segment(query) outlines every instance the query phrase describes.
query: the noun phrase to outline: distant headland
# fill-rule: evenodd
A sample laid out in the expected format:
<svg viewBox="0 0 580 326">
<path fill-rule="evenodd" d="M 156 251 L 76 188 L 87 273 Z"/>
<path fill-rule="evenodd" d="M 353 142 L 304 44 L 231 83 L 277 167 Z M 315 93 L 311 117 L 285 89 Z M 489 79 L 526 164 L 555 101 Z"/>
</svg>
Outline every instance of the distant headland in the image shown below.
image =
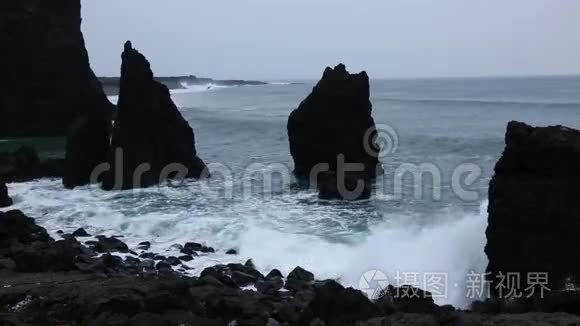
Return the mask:
<svg viewBox="0 0 580 326">
<path fill-rule="evenodd" d="M 268 84 L 268 82 L 248 80 L 215 80 L 211 78 L 199 77 L 192 75 L 187 76 L 179 76 L 155 77 L 155 80 L 165 85 L 170 89 L 187 89 L 187 86 L 191 86 L 208 85 L 208 87 L 217 86 L 249 86 L 264 85 Z M 103 89 L 107 96 L 115 96 L 119 94 L 120 77 L 98 77 L 103 87 Z"/>
</svg>

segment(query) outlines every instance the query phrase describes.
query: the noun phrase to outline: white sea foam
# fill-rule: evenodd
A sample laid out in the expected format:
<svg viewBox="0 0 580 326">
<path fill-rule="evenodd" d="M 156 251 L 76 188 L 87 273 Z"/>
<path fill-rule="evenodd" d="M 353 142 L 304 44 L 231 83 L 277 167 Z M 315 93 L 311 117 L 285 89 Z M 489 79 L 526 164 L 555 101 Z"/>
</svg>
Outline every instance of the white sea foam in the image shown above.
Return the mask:
<svg viewBox="0 0 580 326">
<path fill-rule="evenodd" d="M 286 274 L 298 265 L 311 271 L 320 278 L 335 278 L 345 285 L 358 287 L 361 276 L 368 270 L 379 270 L 386 274 L 392 284 L 396 284 L 395 278 L 418 273 L 418 286 L 424 287 L 424 277 L 433 274 L 445 274 L 447 278 L 445 297 L 437 298 L 439 304 L 447 303 L 466 308 L 472 300 L 466 287 L 467 275 L 471 273 L 483 274 L 488 261 L 484 254 L 486 219 L 484 202 L 481 214 L 461 217 L 452 222 L 423 228 L 399 226 L 386 228 L 378 225 L 365 240 L 353 245 L 330 243 L 315 236 L 285 233 L 266 229 L 256 226 L 251 227 L 241 237 L 240 253 L 253 257 L 256 264 L 262 271 L 277 268 Z"/>
<path fill-rule="evenodd" d="M 204 92 L 213 91 L 221 89 L 231 88 L 232 86 L 217 85 L 212 83 L 195 85 L 190 85 L 184 82 L 180 84 L 184 87 L 181 89 L 171 89 L 169 93 L 174 94 L 199 93 Z M 118 95 L 113 96 L 108 96 L 109 101 L 114 104 L 118 104 Z"/>
<path fill-rule="evenodd" d="M 217 85 L 213 83 L 194 85 L 190 85 L 184 82 L 185 83 L 181 83 L 182 87 L 184 87 L 184 89 L 177 89 L 171 90 L 172 95 L 173 94 L 180 93 L 186 93 L 203 92 L 222 89 L 234 87 L 235 86 L 231 86 Z"/>
<path fill-rule="evenodd" d="M 111 96 L 107 96 L 108 100 L 112 103 L 116 105 L 118 102 L 119 96 L 117 95 L 113 95 Z"/>
<path fill-rule="evenodd" d="M 278 267 L 285 275 L 298 265 L 310 270 L 319 278 L 335 278 L 345 285 L 358 287 L 361 276 L 368 270 L 379 270 L 385 273 L 393 284 L 396 274 L 419 273 L 419 284 L 422 288 L 423 273 L 445 273 L 447 277 L 447 297 L 437 298 L 438 303 L 448 303 L 464 308 L 470 303 L 465 286 L 468 272 L 483 273 L 487 262 L 484 252 L 487 202 L 482 203 L 480 214 L 467 214 L 460 211 L 433 216 L 433 221 L 441 221 L 424 226 L 416 223 L 401 224 L 393 221 L 409 221 L 405 218 L 389 218 L 389 222 L 360 220 L 364 215 L 348 218 L 339 215 L 345 211 L 341 205 L 317 203 L 315 194 L 307 192 L 285 194 L 278 198 L 267 200 L 255 198 L 230 202 L 209 202 L 196 196 L 200 191 L 198 184 L 194 182 L 182 188 L 163 188 L 163 197 L 157 187 L 146 189 L 138 196 L 125 192 L 114 193 L 98 192 L 98 196 L 87 187 L 64 191 L 59 180 L 42 180 L 32 182 L 7 185 L 16 204 L 11 209 L 20 209 L 34 218 L 56 238 L 56 230 L 71 232 L 82 226 L 91 234 L 124 235 L 123 240 L 133 249 L 142 241 L 151 241 L 152 251 L 165 255 L 180 255 L 171 245 L 194 241 L 217 248 L 215 254 L 205 254 L 186 264 L 193 268 L 192 275 L 199 274 L 203 268 L 220 263 L 241 262 L 251 258 L 263 273 Z M 224 254 L 229 248 L 236 248 L 240 254 L 235 256 Z M 356 223 L 368 226 L 367 231 L 356 231 Z M 324 235 L 330 231 L 338 240 Z M 391 200 L 389 197 L 374 200 Z"/>
</svg>

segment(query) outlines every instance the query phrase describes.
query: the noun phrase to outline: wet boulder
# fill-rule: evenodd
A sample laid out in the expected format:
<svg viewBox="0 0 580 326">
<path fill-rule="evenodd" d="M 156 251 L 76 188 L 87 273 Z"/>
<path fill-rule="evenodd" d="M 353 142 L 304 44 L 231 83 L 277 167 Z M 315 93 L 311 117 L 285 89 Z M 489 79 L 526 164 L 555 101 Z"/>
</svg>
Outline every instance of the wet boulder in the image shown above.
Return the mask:
<svg viewBox="0 0 580 326">
<path fill-rule="evenodd" d="M 435 304 L 432 293 L 407 285 L 396 287 L 390 285 L 385 289 L 383 290 L 377 304 L 383 312 L 389 314 L 393 312 L 414 313 L 418 313 L 425 314 L 434 313 L 440 310 L 441 308 Z"/>
<path fill-rule="evenodd" d="M 128 246 L 120 240 L 114 237 L 108 237 L 98 236 L 98 240 L 94 246 L 94 250 L 101 253 L 118 252 L 125 253 L 129 252 Z"/>
<path fill-rule="evenodd" d="M 325 325 L 345 325 L 359 321 L 369 320 L 383 315 L 379 308 L 366 297 L 361 291 L 350 288 L 345 288 L 334 280 L 329 280 L 319 283 L 314 289 L 315 295 L 303 313 L 301 317 L 302 324 L 306 325 L 313 320 L 317 319 L 323 321 Z"/>
<path fill-rule="evenodd" d="M 83 228 L 80 228 L 76 230 L 72 233 L 73 238 L 74 237 L 88 237 L 92 236 Z"/>
<path fill-rule="evenodd" d="M 259 280 L 264 279 L 264 276 L 254 268 L 239 264 L 230 264 L 226 265 L 218 265 L 204 269 L 200 274 L 200 278 L 207 281 L 207 278 L 210 277 L 218 281 L 224 285 L 234 287 L 244 287 L 255 283 Z"/>
<path fill-rule="evenodd" d="M 0 211 L 0 249 L 5 248 L 9 248 L 14 245 L 25 244 L 29 244 L 36 241 L 43 242 L 51 241 L 51 239 L 46 230 L 35 223 L 34 219 L 26 216 L 19 210 L 13 210 L 4 213 Z"/>
<path fill-rule="evenodd" d="M 283 277 L 280 271 L 275 269 L 270 272 L 262 279 L 258 279 L 255 284 L 256 289 L 261 293 L 265 294 L 274 295 L 283 288 L 284 284 Z"/>
<path fill-rule="evenodd" d="M 303 289 L 308 288 L 313 285 L 314 281 L 314 274 L 306 270 L 299 266 L 298 266 L 288 274 L 284 288 L 293 292 L 297 292 Z"/>
</svg>

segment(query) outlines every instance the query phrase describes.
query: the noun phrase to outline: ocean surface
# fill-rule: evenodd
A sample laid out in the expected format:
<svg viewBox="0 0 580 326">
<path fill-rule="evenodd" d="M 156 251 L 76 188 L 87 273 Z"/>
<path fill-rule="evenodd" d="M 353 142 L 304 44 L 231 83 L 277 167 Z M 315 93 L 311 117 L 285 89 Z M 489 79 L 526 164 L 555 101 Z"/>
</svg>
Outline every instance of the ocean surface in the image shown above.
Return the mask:
<svg viewBox="0 0 580 326">
<path fill-rule="evenodd" d="M 179 255 L 172 245 L 193 241 L 214 247 L 218 253 L 200 257 L 189 263 L 193 275 L 216 263 L 243 262 L 251 257 L 262 272 L 278 267 L 284 274 L 299 265 L 313 272 L 319 278 L 337 278 L 345 285 L 362 287 L 361 278 L 367 271 L 377 270 L 384 273 L 392 284 L 403 282 L 431 290 L 426 280 L 431 275 L 445 275 L 445 293 L 438 295 L 436 301 L 464 307 L 473 300 L 467 287 L 468 275 L 484 273 L 487 262 L 484 252 L 488 185 L 495 163 L 503 150 L 505 129 L 508 121 L 517 120 L 540 126 L 561 124 L 580 129 L 580 77 L 548 78 L 509 78 L 402 80 L 372 80 L 371 87 L 374 119 L 382 135 L 384 176 L 377 179 L 372 200 L 358 202 L 330 202 L 318 200 L 316 192 L 299 190 L 290 175 L 292 164 L 286 132 L 287 116 L 309 93 L 315 82 L 306 80 L 296 84 L 279 82 L 268 85 L 230 88 L 200 87 L 173 92 L 173 98 L 195 131 L 199 155 L 210 165 L 214 176 L 208 181 L 189 181 L 183 184 L 169 184 L 138 191 L 107 193 L 92 187 L 64 191 L 59 180 L 44 180 L 8 186 L 17 208 L 21 209 L 54 234 L 58 230 L 69 232 L 83 226 L 90 234 L 120 235 L 133 248 L 141 241 L 152 241 L 153 251 L 166 255 Z M 239 250 L 237 257 L 224 254 L 230 247 Z"/>
</svg>

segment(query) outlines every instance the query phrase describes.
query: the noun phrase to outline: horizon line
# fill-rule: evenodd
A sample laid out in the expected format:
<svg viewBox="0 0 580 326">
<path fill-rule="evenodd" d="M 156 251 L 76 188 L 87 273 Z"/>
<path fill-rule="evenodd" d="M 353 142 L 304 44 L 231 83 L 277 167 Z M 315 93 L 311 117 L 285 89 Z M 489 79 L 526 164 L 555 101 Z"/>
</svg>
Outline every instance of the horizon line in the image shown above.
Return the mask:
<svg viewBox="0 0 580 326">
<path fill-rule="evenodd" d="M 544 74 L 496 75 L 468 75 L 446 76 L 409 76 L 387 77 L 370 77 L 370 80 L 450 80 L 455 79 L 459 80 L 464 79 L 526 79 L 555 78 L 580 78 L 580 73 L 572 73 L 570 74 Z M 201 79 L 226 80 L 260 81 L 268 82 L 277 81 L 312 81 L 319 80 L 321 77 L 315 77 L 269 78 L 262 79 L 256 78 L 224 78 L 212 77 L 198 76 L 194 74 L 178 74 L 174 75 L 155 75 L 156 78 L 195 77 Z M 97 78 L 120 78 L 120 76 L 97 76 Z"/>
</svg>

